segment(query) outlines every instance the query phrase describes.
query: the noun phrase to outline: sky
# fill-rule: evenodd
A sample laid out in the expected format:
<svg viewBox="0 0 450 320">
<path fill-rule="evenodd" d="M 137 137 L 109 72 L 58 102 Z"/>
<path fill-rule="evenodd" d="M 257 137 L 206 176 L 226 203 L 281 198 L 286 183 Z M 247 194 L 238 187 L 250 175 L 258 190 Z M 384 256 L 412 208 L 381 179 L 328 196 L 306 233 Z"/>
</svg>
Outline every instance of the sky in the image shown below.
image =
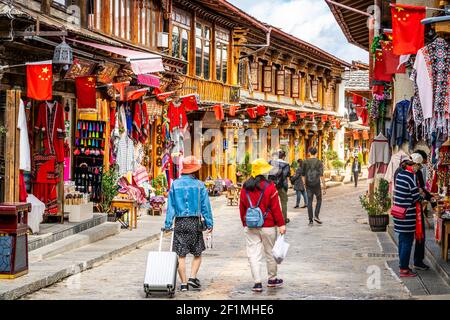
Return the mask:
<svg viewBox="0 0 450 320">
<path fill-rule="evenodd" d="M 361 49 L 349 43 L 324 0 L 227 0 L 259 20 L 279 28 L 332 54 L 346 61 L 351 63 L 352 60 L 367 62 L 369 57 L 368 52 Z"/>
</svg>

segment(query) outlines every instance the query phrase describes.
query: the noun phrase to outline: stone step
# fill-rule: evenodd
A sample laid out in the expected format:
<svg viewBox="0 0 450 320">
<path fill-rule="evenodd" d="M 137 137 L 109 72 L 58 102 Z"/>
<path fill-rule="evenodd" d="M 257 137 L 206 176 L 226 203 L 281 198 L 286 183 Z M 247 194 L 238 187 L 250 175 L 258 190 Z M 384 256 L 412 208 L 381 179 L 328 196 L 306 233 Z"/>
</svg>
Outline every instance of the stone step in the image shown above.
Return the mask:
<svg viewBox="0 0 450 320">
<path fill-rule="evenodd" d="M 29 254 L 29 262 L 31 263 L 47 259 L 55 256 L 87 245 L 117 234 L 120 232 L 120 223 L 107 222 L 102 224 L 78 233 L 35 250 L 31 251 Z"/>
<path fill-rule="evenodd" d="M 68 237 L 105 223 L 107 220 L 107 214 L 101 213 L 96 213 L 93 218 L 88 220 L 76 223 L 72 223 L 66 222 L 63 224 L 45 224 L 41 226 L 41 234 L 29 236 L 28 245 L 28 251 L 30 252 L 48 245 L 61 240 Z"/>
</svg>

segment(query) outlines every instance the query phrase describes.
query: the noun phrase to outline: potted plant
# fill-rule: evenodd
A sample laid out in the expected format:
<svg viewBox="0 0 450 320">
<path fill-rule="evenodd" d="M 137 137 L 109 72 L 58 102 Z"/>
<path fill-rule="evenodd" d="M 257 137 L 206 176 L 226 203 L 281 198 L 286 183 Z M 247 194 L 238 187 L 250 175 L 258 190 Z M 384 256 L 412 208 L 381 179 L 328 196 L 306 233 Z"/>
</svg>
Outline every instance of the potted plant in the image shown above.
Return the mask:
<svg viewBox="0 0 450 320">
<path fill-rule="evenodd" d="M 109 171 L 104 172 L 102 178 L 102 193 L 101 200 L 99 206 L 102 212 L 107 213 L 111 213 L 111 203 L 114 198 L 118 193 L 118 174 L 115 167 L 110 167 Z"/>
<path fill-rule="evenodd" d="M 168 185 L 167 180 L 165 174 L 161 174 L 156 177 L 157 178 L 152 179 L 152 186 L 155 190 L 155 195 L 158 196 L 167 196 L 167 193 L 166 195 Z"/>
<path fill-rule="evenodd" d="M 385 232 L 386 228 L 389 223 L 389 216 L 387 212 L 391 206 L 391 199 L 389 195 L 389 183 L 386 179 L 381 179 L 378 188 L 377 187 L 371 197 L 368 192 L 364 195 L 360 196 L 360 201 L 362 206 L 366 211 L 368 215 L 369 223 L 370 227 L 373 232 Z"/>
<path fill-rule="evenodd" d="M 336 174 L 331 176 L 331 180 L 335 182 L 343 182 L 344 178 L 345 180 L 345 175 L 341 175 L 342 171 L 344 168 L 344 162 L 339 159 L 336 159 L 331 162 L 331 164 L 332 166 L 335 171 Z"/>
<path fill-rule="evenodd" d="M 239 164 L 237 167 L 237 173 L 238 181 L 241 182 L 245 181 L 250 175 L 251 174 L 252 166 L 250 162 L 250 154 L 251 153 L 247 152 L 245 154 L 243 163 Z"/>
</svg>

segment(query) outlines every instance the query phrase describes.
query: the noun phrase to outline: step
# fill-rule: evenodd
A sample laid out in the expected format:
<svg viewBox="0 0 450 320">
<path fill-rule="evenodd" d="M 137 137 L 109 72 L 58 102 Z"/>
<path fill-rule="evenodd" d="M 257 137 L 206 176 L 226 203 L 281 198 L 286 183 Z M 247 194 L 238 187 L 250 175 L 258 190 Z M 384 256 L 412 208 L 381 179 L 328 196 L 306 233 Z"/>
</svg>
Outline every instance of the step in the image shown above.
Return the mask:
<svg viewBox="0 0 450 320">
<path fill-rule="evenodd" d="M 29 236 L 28 243 L 28 251 L 30 252 L 48 245 L 61 240 L 65 238 L 84 231 L 107 222 L 107 214 L 101 213 L 96 213 L 92 219 L 87 220 L 80 222 L 74 223 L 70 223 L 66 221 L 64 224 L 44 224 L 42 225 L 40 234 L 34 235 Z"/>
<path fill-rule="evenodd" d="M 117 234 L 120 232 L 120 224 L 113 222 L 107 222 L 102 224 L 55 242 L 47 245 L 38 249 L 34 250 L 29 253 L 29 262 L 31 263 L 47 259 L 55 256 L 87 245 Z"/>
</svg>

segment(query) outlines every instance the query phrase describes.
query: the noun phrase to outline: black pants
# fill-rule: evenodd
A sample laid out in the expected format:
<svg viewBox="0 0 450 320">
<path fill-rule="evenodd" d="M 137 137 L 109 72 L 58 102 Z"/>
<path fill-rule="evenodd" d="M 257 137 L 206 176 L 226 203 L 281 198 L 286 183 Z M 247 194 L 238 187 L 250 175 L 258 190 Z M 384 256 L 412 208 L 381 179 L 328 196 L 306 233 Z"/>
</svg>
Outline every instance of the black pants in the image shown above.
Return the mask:
<svg viewBox="0 0 450 320">
<path fill-rule="evenodd" d="M 414 260 L 414 265 L 419 266 L 422 264 L 425 256 L 425 225 L 424 215 L 422 212 L 422 229 L 424 237 L 424 239 L 421 241 L 415 241 Z"/>
<path fill-rule="evenodd" d="M 354 179 L 355 187 L 357 187 L 359 174 L 358 172 L 354 172 L 353 175 Z"/>
<path fill-rule="evenodd" d="M 309 221 L 313 221 L 313 199 L 315 195 L 317 201 L 316 206 L 314 212 L 314 217 L 319 218 L 320 208 L 321 210 L 322 198 L 322 194 L 321 187 L 319 184 L 318 186 L 310 187 L 306 187 L 306 189 L 308 200 L 308 211 Z"/>
</svg>

